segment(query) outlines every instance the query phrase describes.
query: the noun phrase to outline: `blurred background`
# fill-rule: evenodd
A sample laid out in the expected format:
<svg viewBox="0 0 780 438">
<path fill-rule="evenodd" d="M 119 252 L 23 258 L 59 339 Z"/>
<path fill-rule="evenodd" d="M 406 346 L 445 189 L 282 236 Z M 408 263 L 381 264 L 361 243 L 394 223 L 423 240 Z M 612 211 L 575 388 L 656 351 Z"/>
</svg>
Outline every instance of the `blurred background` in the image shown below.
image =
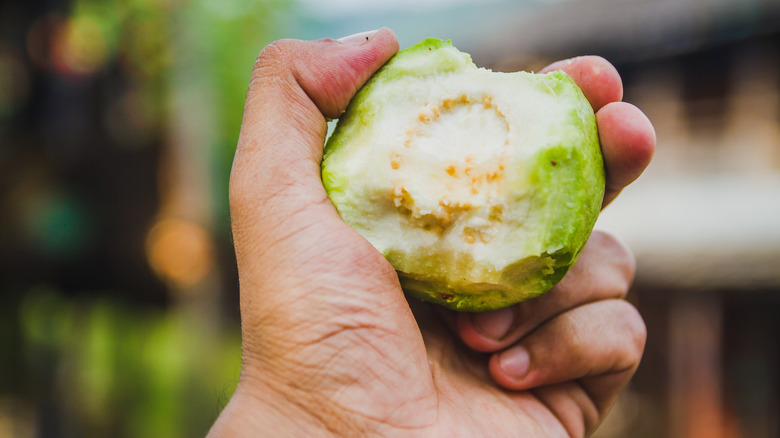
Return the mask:
<svg viewBox="0 0 780 438">
<path fill-rule="evenodd" d="M 502 71 L 537 70 L 552 60 L 583 54 L 602 54 L 615 64 L 625 81 L 625 99 L 641 107 L 657 126 L 658 154 L 646 174 L 605 211 L 596 227 L 612 231 L 632 248 L 638 259 L 637 280 L 630 296 L 647 321 L 649 336 L 644 362 L 597 437 L 780 437 L 780 57 L 780 2 L 773 0 L 401 0 L 366 2 L 354 0 L 58 0 L 26 2 L 0 1 L 0 437 L 202 437 L 232 394 L 240 371 L 237 277 L 231 246 L 226 188 L 250 72 L 257 52 L 273 39 L 338 37 L 384 26 L 394 29 L 403 48 L 429 36 L 452 40 L 455 46 L 472 54 L 476 64 Z"/>
</svg>

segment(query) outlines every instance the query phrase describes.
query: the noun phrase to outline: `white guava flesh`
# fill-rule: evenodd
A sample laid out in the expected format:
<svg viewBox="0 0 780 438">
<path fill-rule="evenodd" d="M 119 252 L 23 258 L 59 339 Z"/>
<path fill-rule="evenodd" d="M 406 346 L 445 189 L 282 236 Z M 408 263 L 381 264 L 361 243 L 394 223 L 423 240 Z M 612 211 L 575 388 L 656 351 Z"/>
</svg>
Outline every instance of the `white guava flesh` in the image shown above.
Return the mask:
<svg viewBox="0 0 780 438">
<path fill-rule="evenodd" d="M 429 39 L 398 53 L 361 88 L 350 104 L 327 143 L 322 164 L 323 182 L 330 198 L 344 220 L 374 245 L 396 269 L 406 293 L 459 310 L 481 311 L 504 307 L 543 294 L 559 281 L 575 261 L 588 238 L 600 210 L 604 191 L 604 171 L 593 109 L 576 84 L 565 73 L 499 73 L 476 67 L 468 56 L 444 41 Z"/>
</svg>

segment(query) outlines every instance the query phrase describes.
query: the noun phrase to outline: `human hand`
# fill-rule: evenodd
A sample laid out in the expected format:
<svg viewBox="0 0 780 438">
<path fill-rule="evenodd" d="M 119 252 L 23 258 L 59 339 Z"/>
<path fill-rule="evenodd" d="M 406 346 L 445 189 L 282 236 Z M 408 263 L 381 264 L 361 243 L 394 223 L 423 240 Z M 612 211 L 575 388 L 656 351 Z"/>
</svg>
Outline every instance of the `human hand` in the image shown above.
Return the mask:
<svg viewBox="0 0 780 438">
<path fill-rule="evenodd" d="M 595 232 L 576 264 L 562 282 L 542 297 L 502 310 L 478 314 L 456 313 L 405 299 L 394 270 L 379 252 L 341 220 L 322 187 L 320 168 L 327 118 L 337 118 L 362 84 L 399 49 L 394 34 L 385 28 L 373 34 L 352 36 L 342 41 L 280 41 L 269 45 L 259 56 L 253 72 L 230 183 L 231 218 L 239 273 L 243 352 L 241 378 L 233 396 L 212 429 L 211 436 L 486 436 L 585 436 L 597 426 L 639 363 L 645 339 L 644 323 L 634 308 L 622 300 L 633 277 L 633 259 L 623 247 L 604 234 Z M 597 112 L 607 174 L 605 205 L 642 172 L 652 154 L 655 139 L 651 123 L 633 106 L 620 102 L 622 85 L 615 69 L 601 58 L 584 57 L 552 65 L 569 73 L 579 84 Z"/>
</svg>

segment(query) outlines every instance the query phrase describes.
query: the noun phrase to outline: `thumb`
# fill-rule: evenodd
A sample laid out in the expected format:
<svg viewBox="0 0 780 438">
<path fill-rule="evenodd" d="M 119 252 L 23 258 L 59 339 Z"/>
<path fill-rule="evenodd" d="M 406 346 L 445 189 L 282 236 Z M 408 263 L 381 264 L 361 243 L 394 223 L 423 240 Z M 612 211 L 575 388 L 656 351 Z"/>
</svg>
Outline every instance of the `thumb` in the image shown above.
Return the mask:
<svg viewBox="0 0 780 438">
<path fill-rule="evenodd" d="M 259 54 L 253 70 L 246 101 L 239 140 L 231 174 L 230 197 L 233 220 L 242 219 L 246 212 L 257 220 L 257 203 L 259 199 L 268 200 L 268 190 L 279 190 L 287 186 L 305 185 L 305 190 L 311 190 L 320 185 L 319 168 L 327 126 L 325 117 L 336 118 L 342 113 L 351 98 L 364 82 L 398 50 L 397 40 L 391 30 L 383 29 L 373 33 L 368 33 L 339 40 L 328 39 L 316 41 L 282 40 L 270 44 Z M 295 210 L 296 206 L 285 203 L 276 212 Z"/>
<path fill-rule="evenodd" d="M 307 220 L 333 219 L 336 211 L 330 206 L 321 182 L 320 165 L 327 126 L 325 117 L 336 118 L 345 109 L 350 99 L 366 80 L 398 50 L 397 40 L 391 30 L 383 29 L 373 33 L 367 33 L 339 40 L 328 39 L 316 41 L 282 40 L 270 44 L 258 56 L 251 77 L 238 144 L 231 173 L 229 193 L 233 234 L 240 274 L 252 274 L 258 267 L 243 265 L 247 260 L 254 265 L 279 256 L 273 247 L 307 226 Z"/>
<path fill-rule="evenodd" d="M 342 221 L 327 197 L 321 182 L 320 164 L 327 127 L 325 117 L 337 117 L 364 82 L 398 50 L 397 40 L 391 31 L 383 29 L 374 33 L 355 36 L 344 40 L 297 41 L 285 40 L 273 43 L 261 52 L 254 67 L 230 182 L 231 219 L 240 280 L 242 321 L 245 359 L 260 352 L 281 351 L 292 355 L 291 338 L 296 345 L 317 346 L 343 337 L 333 335 L 338 331 L 369 327 L 376 323 L 384 333 L 409 333 L 394 341 L 402 350 L 420 346 L 419 333 L 412 335 L 415 324 L 399 286 L 395 271 L 373 247 Z"/>
</svg>

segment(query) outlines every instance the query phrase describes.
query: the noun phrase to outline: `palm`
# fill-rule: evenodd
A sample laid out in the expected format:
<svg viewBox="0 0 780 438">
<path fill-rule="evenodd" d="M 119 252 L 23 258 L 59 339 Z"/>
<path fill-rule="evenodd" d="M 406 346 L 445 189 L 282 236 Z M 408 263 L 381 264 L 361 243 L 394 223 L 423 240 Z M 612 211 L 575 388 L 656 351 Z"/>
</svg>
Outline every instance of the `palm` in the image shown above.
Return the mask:
<svg viewBox="0 0 780 438">
<path fill-rule="evenodd" d="M 354 231 L 338 221 L 322 221 L 320 231 L 325 227 L 338 245 L 317 248 L 316 254 L 327 254 L 327 271 L 349 281 L 341 284 L 328 280 L 342 297 L 334 314 L 340 316 L 315 327 L 304 323 L 310 336 L 316 332 L 317 343 L 305 342 L 306 347 L 289 363 L 277 365 L 287 368 L 304 360 L 308 370 L 320 368 L 325 377 L 355 383 L 352 387 L 339 386 L 337 394 L 327 396 L 328 402 L 341 407 L 335 414 L 373 419 L 392 429 L 415 430 L 422 436 L 512 436 L 520 432 L 529 437 L 586 436 L 596 427 L 634 370 L 638 357 L 633 357 L 624 365 L 605 354 L 603 346 L 581 345 L 580 349 L 596 351 L 601 357 L 574 357 L 578 364 L 568 364 L 567 351 L 554 354 L 561 357 L 537 365 L 552 370 L 540 383 L 523 390 L 511 390 L 497 383 L 489 368 L 491 354 L 505 349 L 487 347 L 482 354 L 463 343 L 464 333 L 456 327 L 455 320 L 463 315 L 412 299 L 407 304 L 393 270 L 384 258 Z M 518 305 L 518 311 L 532 315 L 509 342 L 510 346 L 532 336 L 543 336 L 551 325 L 555 337 L 567 325 L 566 316 L 593 306 L 614 322 L 621 319 L 610 315 L 611 308 L 625 292 L 627 282 L 608 268 L 623 269 L 625 252 L 605 235 L 598 233 L 591 239 L 577 264 L 562 283 L 544 296 Z M 603 281 L 594 285 L 580 276 L 603 268 L 602 278 L 618 278 L 611 287 Z M 349 259 L 340 252 L 344 246 L 351 248 Z M 362 315 L 372 315 L 372 324 L 365 325 Z M 628 334 L 612 321 L 610 328 Z M 346 352 L 341 358 L 334 358 L 332 351 Z M 559 341 L 564 350 L 575 350 L 564 342 Z M 597 330 L 585 327 L 589 331 L 598 335 Z M 309 263 L 317 269 L 317 260 Z M 377 394 L 371 388 L 381 388 Z"/>
<path fill-rule="evenodd" d="M 393 271 L 384 258 L 351 229 L 336 221 L 321 221 L 317 233 L 326 230 L 335 246 L 318 248 L 314 253 L 330 255 L 307 263 L 314 270 L 326 269 L 332 276 L 327 281 L 341 296 L 332 317 L 313 327 L 308 321 L 295 321 L 295 315 L 288 315 L 289 326 L 283 335 L 299 339 L 297 347 L 287 352 L 284 361 L 272 365 L 280 369 L 301 369 L 320 375 L 312 381 L 334 380 L 340 383 L 333 393 L 327 388 L 309 388 L 326 395 L 320 402 L 336 407 L 330 415 L 342 416 L 341 421 L 352 424 L 371 418 L 372 427 L 418 432 L 420 436 L 512 436 L 521 431 L 528 437 L 583 436 L 595 426 L 604 407 L 597 407 L 577 381 L 552 384 L 526 391 L 512 391 L 497 385 L 487 366 L 491 355 L 478 352 L 464 345 L 451 326 L 456 313 L 411 299 L 411 313 Z M 372 324 L 365 324 L 364 315 L 372 315 Z M 340 251 L 345 247 L 351 248 L 349 257 Z M 289 294 L 312 289 L 289 289 Z M 296 327 L 306 327 L 305 333 L 298 333 Z M 302 243 L 312 241 L 300 235 Z M 334 278 L 347 280 L 334 283 Z"/>
<path fill-rule="evenodd" d="M 446 326 L 432 306 L 418 303 L 414 305 L 423 338 L 429 367 L 420 367 L 417 378 L 431 382 L 430 389 L 421 395 L 407 382 L 392 381 L 397 375 L 377 375 L 378 379 L 387 378 L 391 381 L 383 382 L 378 386 L 396 389 L 398 394 L 382 394 L 374 398 L 376 411 L 365 411 L 362 415 L 378 418 L 388 418 L 385 413 L 404 411 L 412 413 L 402 418 L 389 419 L 387 426 L 396 430 L 414 430 L 418 436 L 432 437 L 481 436 L 514 436 L 521 432 L 526 437 L 583 436 L 583 411 L 556 412 L 555 408 L 577 406 L 578 402 L 572 395 L 582 397 L 582 388 L 575 382 L 567 382 L 544 388 L 546 402 L 540 399 L 534 391 L 513 391 L 498 387 L 489 374 L 487 366 L 489 355 L 473 351 L 462 344 Z M 408 367 L 408 363 L 403 361 L 393 365 L 397 367 Z M 387 400 L 394 400 L 398 406 L 388 406 Z M 549 400 L 555 400 L 555 405 L 548 405 Z"/>
<path fill-rule="evenodd" d="M 303 262 L 314 273 L 327 273 L 326 277 L 315 275 L 293 277 L 285 275 L 281 265 L 272 269 L 278 277 L 292 280 L 282 297 L 267 294 L 261 304 L 276 311 L 266 318 L 266 326 L 280 316 L 284 324 L 257 336 L 244 332 L 245 357 L 265 356 L 261 372 L 248 370 L 248 374 L 270 375 L 284 387 L 301 391 L 286 396 L 296 398 L 303 396 L 311 398 L 311 409 L 318 416 L 351 425 L 406 435 L 413 430 L 421 436 L 513 436 L 521 431 L 526 437 L 584 436 L 593 430 L 633 371 L 638 358 L 629 359 L 630 366 L 615 365 L 609 357 L 579 358 L 572 367 L 555 359 L 537 366 L 556 371 L 526 391 L 512 390 L 497 384 L 488 367 L 491 354 L 479 353 L 462 342 L 464 333 L 452 326 L 457 314 L 414 300 L 406 302 L 394 272 L 385 259 L 354 231 L 337 220 L 320 220 L 317 229 L 308 228 L 287 241 L 299 243 L 298 256 L 306 251 L 319 256 Z M 577 313 L 582 306 L 568 298 L 567 283 L 577 283 L 578 300 L 597 300 L 588 290 L 603 290 L 603 284 L 594 289 L 576 279 L 581 269 L 588 271 L 591 258 L 609 267 L 609 254 L 603 253 L 604 240 L 601 236 L 589 243 L 578 264 L 560 285 L 543 297 L 518 305 L 539 316 L 517 336 L 532 337 L 553 325 L 552 333 L 559 336 L 561 314 Z M 309 320 L 305 308 L 329 308 L 330 317 L 316 321 Z M 312 209 L 313 218 L 329 215 L 317 203 Z M 310 233 L 329 236 L 313 248 Z M 594 305 L 607 305 L 606 318 L 620 320 L 609 313 L 608 296 Z M 594 386 L 603 388 L 596 398 L 589 394 Z M 287 311 L 281 315 L 282 300 L 286 303 Z M 300 379 L 302 375 L 308 376 L 304 387 Z M 599 353 L 600 348 L 581 347 Z M 565 353 L 555 355 L 569 360 Z"/>
</svg>

